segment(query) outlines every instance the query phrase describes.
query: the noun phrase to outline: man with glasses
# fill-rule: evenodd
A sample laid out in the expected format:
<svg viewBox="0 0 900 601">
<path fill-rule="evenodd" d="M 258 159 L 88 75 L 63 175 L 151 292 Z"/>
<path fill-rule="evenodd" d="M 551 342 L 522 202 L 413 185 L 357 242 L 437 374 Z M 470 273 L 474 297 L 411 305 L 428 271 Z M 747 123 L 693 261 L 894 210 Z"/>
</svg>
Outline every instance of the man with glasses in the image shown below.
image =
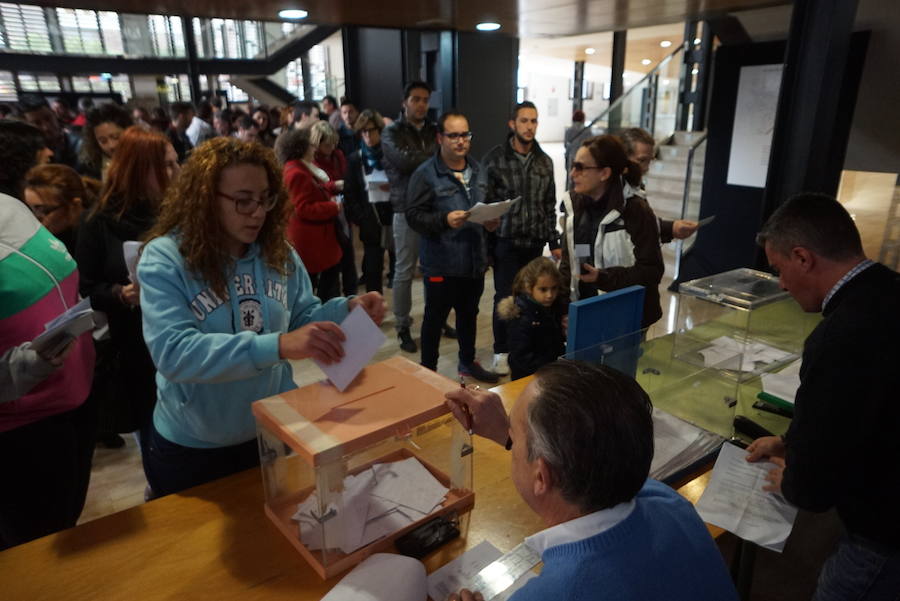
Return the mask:
<svg viewBox="0 0 900 601">
<path fill-rule="evenodd" d="M 640 166 L 642 177 L 646 177 L 655 156 L 655 141 L 650 133 L 640 128 L 628 128 L 619 133 L 619 137 L 622 141 L 629 159 Z M 675 220 L 658 219 L 661 243 L 667 243 L 675 239 L 686 239 L 698 229 L 698 222 L 679 219 Z"/>
<path fill-rule="evenodd" d="M 384 167 L 390 184 L 390 199 L 393 209 L 393 232 L 396 256 L 395 273 L 393 285 L 393 308 L 401 351 L 413 353 L 419 350 L 409 331 L 413 322 L 410 314 L 412 301 L 411 294 L 412 282 L 419 256 L 419 235 L 408 227 L 405 213 L 407 206 L 407 189 L 412 173 L 435 153 L 437 129 L 427 118 L 431 89 L 427 83 L 420 81 L 412 81 L 405 86 L 401 114 L 397 121 L 386 127 L 383 132 Z M 445 326 L 445 333 L 452 338 L 453 331 Z"/>
<path fill-rule="evenodd" d="M 441 116 L 438 127 L 439 152 L 420 166 L 412 175 L 407 192 L 406 218 L 410 226 L 422 236 L 420 258 L 424 274 L 425 308 L 422 329 L 422 366 L 437 370 L 441 329 L 451 309 L 455 310 L 459 347 L 458 373 L 490 384 L 498 381 L 498 375 L 483 368 L 475 359 L 475 347 L 478 307 L 484 286 L 484 276 L 487 266 L 485 230 L 492 231 L 498 227 L 499 219 L 480 224 L 469 221 L 469 209 L 484 199 L 484 182 L 479 180 L 479 165 L 468 156 L 472 137 L 467 118 L 462 113 L 451 111 Z"/>
<path fill-rule="evenodd" d="M 558 260 L 561 254 L 556 226 L 556 197 L 552 161 L 535 140 L 539 114 L 534 104 L 527 101 L 514 106 L 509 123 L 510 132 L 505 143 L 494 147 L 482 161 L 487 180 L 485 202 L 497 202 L 519 197 L 519 201 L 502 218 L 492 250 L 495 293 L 493 321 L 494 349 L 493 371 L 501 376 L 509 373 L 506 322 L 497 315 L 497 305 L 502 299 L 511 295 L 513 279 L 520 269 L 535 258 L 541 256 L 544 246 L 548 244 L 552 254 Z"/>
</svg>

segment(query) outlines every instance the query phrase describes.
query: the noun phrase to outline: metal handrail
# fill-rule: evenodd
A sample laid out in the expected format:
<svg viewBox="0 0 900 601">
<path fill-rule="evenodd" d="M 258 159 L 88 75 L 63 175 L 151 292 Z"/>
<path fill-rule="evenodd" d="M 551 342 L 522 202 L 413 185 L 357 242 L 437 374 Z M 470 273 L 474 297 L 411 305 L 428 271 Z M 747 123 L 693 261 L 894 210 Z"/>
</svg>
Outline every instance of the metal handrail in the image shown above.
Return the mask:
<svg viewBox="0 0 900 601">
<path fill-rule="evenodd" d="M 681 219 L 685 219 L 688 204 L 690 199 L 690 195 L 692 180 L 693 164 L 695 152 L 707 139 L 707 133 L 703 133 L 701 137 L 691 145 L 688 155 L 685 176 L 685 182 L 680 215 Z M 677 282 L 680 274 L 680 265 L 683 252 L 684 240 L 680 238 L 676 243 L 675 263 L 674 268 L 673 282 Z"/>
</svg>

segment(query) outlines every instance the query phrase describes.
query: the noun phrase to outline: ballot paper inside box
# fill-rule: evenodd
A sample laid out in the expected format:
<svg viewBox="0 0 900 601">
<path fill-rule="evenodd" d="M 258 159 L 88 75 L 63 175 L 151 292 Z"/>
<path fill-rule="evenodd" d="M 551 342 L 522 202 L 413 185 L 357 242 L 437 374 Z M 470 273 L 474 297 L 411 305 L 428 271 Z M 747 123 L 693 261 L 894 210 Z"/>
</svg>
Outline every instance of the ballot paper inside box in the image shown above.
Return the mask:
<svg viewBox="0 0 900 601">
<path fill-rule="evenodd" d="M 742 268 L 681 283 L 673 350 L 674 357 L 700 368 L 711 368 L 738 381 L 742 382 L 779 368 L 796 359 L 801 351 L 805 335 L 804 328 L 808 321 L 798 304 L 780 286 L 777 277 L 754 269 Z"/>
<path fill-rule="evenodd" d="M 253 403 L 265 492 L 265 513 L 322 578 L 332 577 L 377 552 L 392 552 L 395 539 L 439 515 L 458 521 L 461 534 L 466 535 L 469 510 L 473 507 L 471 438 L 446 409 L 444 394 L 460 385 L 400 356 L 367 367 L 343 393 L 327 383 L 316 383 Z"/>
</svg>

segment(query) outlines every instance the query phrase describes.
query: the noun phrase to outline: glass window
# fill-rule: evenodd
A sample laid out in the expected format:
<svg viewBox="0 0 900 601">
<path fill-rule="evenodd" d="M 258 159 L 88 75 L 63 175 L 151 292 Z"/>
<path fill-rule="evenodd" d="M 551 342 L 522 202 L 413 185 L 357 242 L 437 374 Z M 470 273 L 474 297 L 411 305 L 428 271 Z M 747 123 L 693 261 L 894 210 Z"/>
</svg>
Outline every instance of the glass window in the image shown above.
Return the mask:
<svg viewBox="0 0 900 601">
<path fill-rule="evenodd" d="M 91 10 L 77 10 L 56 8 L 56 14 L 59 25 L 59 34 L 66 53 L 79 54 L 100 55 L 104 54 L 104 46 L 102 41 L 97 13 Z"/>
<path fill-rule="evenodd" d="M 16 92 L 14 77 L 12 71 L 0 71 L 0 101 L 17 101 L 18 99 Z"/>
<path fill-rule="evenodd" d="M 309 52 L 310 90 L 313 99 L 325 96 L 328 92 L 327 79 L 330 69 L 328 58 L 328 48 L 320 44 L 311 48 Z"/>
<path fill-rule="evenodd" d="M 131 79 L 127 74 L 114 74 L 110 82 L 113 91 L 121 94 L 123 102 L 127 102 L 133 97 L 133 93 Z"/>
<path fill-rule="evenodd" d="M 0 14 L 4 28 L 4 42 L 7 48 L 14 51 L 48 53 L 52 51 L 48 26 L 43 7 L 6 3 L 0 3 Z"/>
<path fill-rule="evenodd" d="M 302 74 L 301 63 L 300 59 L 295 59 L 287 64 L 285 68 L 285 85 L 286 89 L 298 98 L 305 99 L 304 95 Z"/>
<path fill-rule="evenodd" d="M 100 26 L 100 30 L 106 54 L 111 55 L 125 55 L 120 19 L 118 13 L 107 11 L 100 11 L 97 13 Z"/>
</svg>

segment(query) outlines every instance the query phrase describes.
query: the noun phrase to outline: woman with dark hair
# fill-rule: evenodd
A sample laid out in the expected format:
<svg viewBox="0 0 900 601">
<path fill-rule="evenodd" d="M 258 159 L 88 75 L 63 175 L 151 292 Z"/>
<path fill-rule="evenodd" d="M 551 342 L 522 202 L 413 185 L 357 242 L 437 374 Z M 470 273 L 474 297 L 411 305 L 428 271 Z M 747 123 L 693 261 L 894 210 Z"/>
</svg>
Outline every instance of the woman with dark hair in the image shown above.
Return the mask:
<svg viewBox="0 0 900 601">
<path fill-rule="evenodd" d="M 384 302 L 376 292 L 352 299 L 333 299 L 323 304 L 315 297 L 303 263 L 285 241 L 285 213 L 289 207 L 281 172 L 272 151 L 258 144 L 220 137 L 194 149 L 176 183 L 167 191 L 158 223 L 149 234 L 139 265 L 146 342 L 158 370 L 159 396 L 153 419 L 148 453 L 144 456 L 145 472 L 156 495 L 170 494 L 259 464 L 255 422 L 250 408 L 253 401 L 295 388 L 289 361 L 312 357 L 329 364 L 343 357 L 343 334 L 337 324 L 358 304 L 379 324 L 384 312 Z"/>
<path fill-rule="evenodd" d="M 76 251 L 77 231 L 84 210 L 92 208 L 101 188 L 101 183 L 95 179 L 81 176 L 74 170 L 66 165 L 56 164 L 38 165 L 27 172 L 25 179 L 24 199 L 42 225 L 66 245 L 67 250 L 74 256 Z"/>
<path fill-rule="evenodd" d="M 276 152 L 279 159 L 284 165 L 284 182 L 293 208 L 288 222 L 287 237 L 300 256 L 308 272 L 317 296 L 324 301 L 340 295 L 339 269 L 342 252 L 338 239 L 336 220 L 341 210 L 341 204 L 333 200 L 325 185 L 329 178 L 325 172 L 314 163 L 315 146 L 311 144 L 309 131 L 293 129 L 279 136 Z"/>
<path fill-rule="evenodd" d="M 101 441 L 108 446 L 121 446 L 123 442 L 117 433 L 139 431 L 148 427 L 156 397 L 154 381 L 155 371 L 142 337 L 139 285 L 130 279 L 123 251 L 123 242 L 141 240 L 155 222 L 163 194 L 178 171 L 177 154 L 163 134 L 133 126 L 126 130 L 110 163 L 107 178 L 97 204 L 89 213 L 79 229 L 76 257 L 82 276 L 80 287 L 82 296 L 90 297 L 92 307 L 107 314 L 110 340 L 98 350 L 98 364 L 95 382 L 106 387 L 101 393 Z"/>
<path fill-rule="evenodd" d="M 560 267 L 564 282 L 568 283 L 571 301 L 635 285 L 645 286 L 642 328 L 646 328 L 661 317 L 659 286 L 664 270 L 660 246 L 657 219 L 639 187 L 641 179 L 640 166 L 628 159 L 622 144 L 615 136 L 605 135 L 588 139 L 578 149 L 571 165 L 572 195 L 564 194 L 565 213 L 562 243 L 563 254 Z"/>
<path fill-rule="evenodd" d="M 267 105 L 260 105 L 252 112 L 252 118 L 256 123 L 259 129 L 258 137 L 261 144 L 270 148 L 274 145 L 275 137 L 271 123 L 271 111 Z"/>
<path fill-rule="evenodd" d="M 103 179 L 111 159 L 125 130 L 132 125 L 132 118 L 124 108 L 112 103 L 106 103 L 88 111 L 86 118 L 86 123 L 82 131 L 82 142 L 79 152 L 79 170 L 84 174 L 97 179 Z"/>
</svg>

